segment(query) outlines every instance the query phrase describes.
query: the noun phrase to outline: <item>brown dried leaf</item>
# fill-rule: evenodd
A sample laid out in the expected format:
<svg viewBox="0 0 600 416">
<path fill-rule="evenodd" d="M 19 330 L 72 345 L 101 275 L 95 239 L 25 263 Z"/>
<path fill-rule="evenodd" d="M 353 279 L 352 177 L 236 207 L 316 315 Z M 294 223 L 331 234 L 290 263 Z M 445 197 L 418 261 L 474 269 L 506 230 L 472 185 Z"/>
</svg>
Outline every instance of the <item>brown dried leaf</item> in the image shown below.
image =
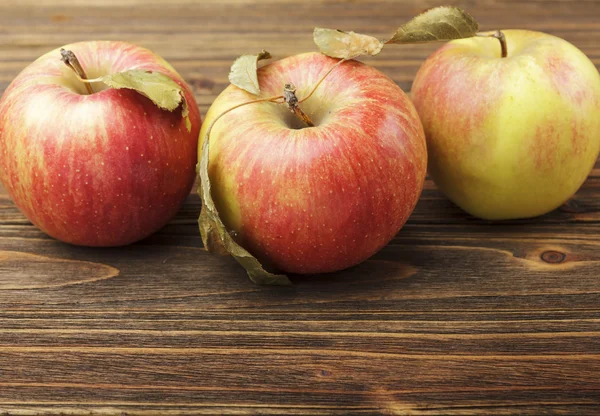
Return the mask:
<svg viewBox="0 0 600 416">
<path fill-rule="evenodd" d="M 271 58 L 270 53 L 263 49 L 258 55 L 243 55 L 237 58 L 232 65 L 229 75 L 229 81 L 234 85 L 252 94 L 256 95 L 260 95 L 260 88 L 257 76 L 258 61 Z"/>
<path fill-rule="evenodd" d="M 352 59 L 362 55 L 368 55 L 375 56 L 381 51 L 383 44 L 381 41 L 374 37 L 353 32 L 346 32 L 338 30 L 323 28 L 315 28 L 313 34 L 313 40 L 318 47 L 321 53 L 334 58 L 348 59 Z"/>
<path fill-rule="evenodd" d="M 247 272 L 249 277 L 254 283 L 264 285 L 291 285 L 291 281 L 284 275 L 273 274 L 266 271 L 262 266 L 259 261 L 233 239 L 222 222 L 211 195 L 211 186 L 208 171 L 209 149 L 209 136 L 204 141 L 202 149 L 201 159 L 199 165 L 199 173 L 200 179 L 199 192 L 201 197 L 202 203 L 201 213 L 198 221 L 200 230 L 205 248 L 210 252 L 221 254 L 230 254 L 244 267 Z"/>
<path fill-rule="evenodd" d="M 472 37 L 479 31 L 479 25 L 471 16 L 461 9 L 453 6 L 442 6 L 430 9 L 419 15 L 400 27 L 392 37 L 385 44 L 391 43 L 395 44 L 440 41 L 446 41 L 456 39 Z"/>
</svg>

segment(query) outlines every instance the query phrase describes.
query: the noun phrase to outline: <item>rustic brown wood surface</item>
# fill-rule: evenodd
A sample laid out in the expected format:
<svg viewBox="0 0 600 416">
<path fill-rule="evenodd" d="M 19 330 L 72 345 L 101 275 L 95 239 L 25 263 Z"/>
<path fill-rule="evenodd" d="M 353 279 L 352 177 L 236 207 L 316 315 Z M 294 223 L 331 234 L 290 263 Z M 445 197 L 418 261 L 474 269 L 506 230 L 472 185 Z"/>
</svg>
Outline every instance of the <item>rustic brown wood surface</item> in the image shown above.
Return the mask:
<svg viewBox="0 0 600 416">
<path fill-rule="evenodd" d="M 600 414 L 600 168 L 598 164 L 581 190 L 562 208 L 535 220 L 492 223 L 473 219 L 451 204 L 428 181 L 419 205 L 406 226 L 388 246 L 362 265 L 332 275 L 295 278 L 295 287 L 255 287 L 231 258 L 215 257 L 204 252 L 195 222 L 201 205 L 193 193 L 177 217 L 159 233 L 129 248 L 91 249 L 65 245 L 42 234 L 20 214 L 2 189 L 0 193 L 0 414 L 268 414 Z M 384 36 L 420 10 L 439 4 L 433 1 L 271 1 L 229 0 L 214 2 L 151 0 L 1 0 L 0 5 L 0 92 L 30 62 L 50 49 L 78 40 L 121 39 L 149 47 L 170 61 L 193 87 L 203 115 L 227 82 L 228 66 L 237 55 L 267 48 L 276 58 L 314 49 L 310 35 L 314 26 L 333 27 Z M 600 1 L 559 1 L 467 0 L 456 2 L 478 18 L 484 29 L 521 28 L 545 31 L 572 41 L 600 67 Z M 367 60 L 407 90 L 421 62 L 439 45 L 392 46 L 379 57 Z"/>
</svg>

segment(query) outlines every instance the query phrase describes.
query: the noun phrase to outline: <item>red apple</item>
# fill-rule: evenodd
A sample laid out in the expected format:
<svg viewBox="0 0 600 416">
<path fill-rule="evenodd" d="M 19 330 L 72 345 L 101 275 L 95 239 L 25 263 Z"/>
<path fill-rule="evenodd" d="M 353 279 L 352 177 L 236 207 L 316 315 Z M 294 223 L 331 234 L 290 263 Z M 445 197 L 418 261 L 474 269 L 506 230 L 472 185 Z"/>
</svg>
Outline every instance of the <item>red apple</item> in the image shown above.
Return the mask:
<svg viewBox="0 0 600 416">
<path fill-rule="evenodd" d="M 299 106 L 314 121 L 315 127 L 307 127 L 284 105 L 265 102 L 244 106 L 225 115 L 215 124 L 210 137 L 209 173 L 214 201 L 224 223 L 240 244 L 269 266 L 288 273 L 316 273 L 336 271 L 363 261 L 387 244 L 401 228 L 413 210 L 422 190 L 426 169 L 426 147 L 423 129 L 415 109 L 401 89 L 380 71 L 356 61 L 348 61 L 336 68 L 324 81 L 312 96 Z M 316 83 L 338 61 L 317 53 L 308 53 L 287 58 L 258 69 L 258 80 L 264 97 L 282 95 L 285 83 L 295 84 L 299 100 L 305 97 Z M 217 98 L 208 112 L 200 138 L 204 139 L 207 128 L 217 116 L 227 109 L 256 97 L 230 84 Z"/>
<path fill-rule="evenodd" d="M 87 95 L 85 86 L 61 60 L 61 54 L 58 49 L 45 54 L 22 71 L 6 90 L 0 102 L 0 179 L 14 202 L 30 221 L 51 236 L 68 243 L 91 246 L 117 246 L 132 243 L 154 233 L 173 217 L 190 191 L 194 178 L 200 117 L 192 92 L 173 68 L 159 56 L 142 47 L 120 42 L 83 42 L 65 46 L 76 55 L 89 78 L 135 69 L 159 72 L 171 78 L 183 88 L 189 106 L 192 129 L 188 132 L 180 110 L 169 112 L 160 109 L 148 99 L 133 90 L 108 88 L 94 83 L 95 94 Z"/>
</svg>

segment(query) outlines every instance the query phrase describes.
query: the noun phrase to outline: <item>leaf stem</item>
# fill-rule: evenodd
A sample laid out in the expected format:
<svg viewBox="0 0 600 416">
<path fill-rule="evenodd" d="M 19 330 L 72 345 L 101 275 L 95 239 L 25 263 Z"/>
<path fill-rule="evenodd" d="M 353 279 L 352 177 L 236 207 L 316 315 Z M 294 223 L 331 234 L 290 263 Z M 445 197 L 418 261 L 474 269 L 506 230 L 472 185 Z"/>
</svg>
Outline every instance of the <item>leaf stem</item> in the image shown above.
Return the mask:
<svg viewBox="0 0 600 416">
<path fill-rule="evenodd" d="M 497 29 L 494 33 L 490 34 L 477 33 L 476 36 L 481 37 L 492 37 L 498 39 L 500 43 L 501 49 L 501 56 L 502 58 L 506 58 L 508 54 L 506 38 L 503 32 Z"/>
<path fill-rule="evenodd" d="M 306 97 L 299 101 L 295 96 L 295 87 L 291 84 L 286 84 L 285 86 L 284 95 L 274 96 L 244 102 L 236 105 L 226 110 L 215 118 L 211 123 L 207 129 L 204 140 L 208 141 L 213 128 L 217 121 L 229 112 L 246 105 L 263 102 L 277 102 L 281 104 L 285 103 L 289 105 L 289 100 L 292 97 L 286 98 L 286 91 L 293 89 L 293 97 L 296 98 L 296 108 L 304 114 L 309 122 L 306 122 L 310 127 L 315 126 L 306 115 L 297 105 L 305 101 L 310 98 L 326 77 L 339 65 L 348 59 L 341 59 L 329 69 L 317 83 Z M 100 79 L 95 79 L 91 80 L 83 79 L 83 82 L 93 82 L 100 81 Z"/>
<path fill-rule="evenodd" d="M 289 83 L 284 85 L 284 101 L 287 105 L 290 110 L 306 124 L 310 127 L 314 127 L 314 124 L 310 118 L 299 106 L 299 102 L 297 97 L 295 93 L 296 92 L 296 88 L 293 84 Z"/>
<path fill-rule="evenodd" d="M 236 105 L 226 110 L 222 113 L 217 116 L 212 122 L 207 129 L 205 136 L 205 141 L 208 141 L 211 132 L 216 122 L 225 115 L 230 112 L 246 105 L 263 102 L 276 102 L 279 100 L 283 100 L 285 96 L 281 95 L 279 96 L 275 96 L 258 99 L 245 102 Z M 285 101 L 281 101 L 282 104 Z"/>
<path fill-rule="evenodd" d="M 313 88 L 309 94 L 298 102 L 298 104 L 300 104 L 309 99 L 320 85 L 323 81 L 334 69 L 347 60 L 348 59 L 341 59 L 329 69 Z"/>
<path fill-rule="evenodd" d="M 198 173 L 202 178 L 203 164 L 207 167 L 205 169 L 208 173 L 209 159 L 209 145 L 210 135 L 214 126 L 223 116 L 232 111 L 243 106 L 255 103 L 266 102 L 277 102 L 277 100 L 283 100 L 284 96 L 273 96 L 249 101 L 238 104 L 226 110 L 215 118 L 211 123 L 207 129 L 202 146 L 202 158 L 198 162 Z M 209 252 L 217 251 L 221 254 L 227 254 L 228 250 L 223 251 L 224 247 L 224 241 L 221 241 L 221 244 L 211 244 L 209 239 L 205 239 L 206 235 L 201 227 L 201 231 L 205 247 Z M 207 208 L 207 204 L 205 199 L 205 195 L 210 195 L 210 180 L 201 180 L 200 190 L 200 194 L 202 201 L 202 213 L 206 213 Z M 210 199 L 210 204 L 212 205 L 212 199 Z"/>
<path fill-rule="evenodd" d="M 79 80 L 83 81 L 88 79 L 86 74 L 77 57 L 72 51 L 61 48 L 60 50 L 62 62 L 72 70 L 73 70 Z M 88 94 L 93 94 L 94 90 L 89 82 L 84 82 Z"/>
</svg>

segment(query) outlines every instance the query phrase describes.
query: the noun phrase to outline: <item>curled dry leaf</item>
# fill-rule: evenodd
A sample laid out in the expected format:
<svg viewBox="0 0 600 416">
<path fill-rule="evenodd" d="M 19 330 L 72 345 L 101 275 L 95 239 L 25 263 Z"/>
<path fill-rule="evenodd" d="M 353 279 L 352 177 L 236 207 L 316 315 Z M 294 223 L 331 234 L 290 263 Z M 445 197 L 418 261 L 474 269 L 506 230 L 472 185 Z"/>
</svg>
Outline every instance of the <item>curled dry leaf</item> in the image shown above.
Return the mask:
<svg viewBox="0 0 600 416">
<path fill-rule="evenodd" d="M 210 252 L 222 254 L 231 254 L 246 270 L 250 279 L 256 284 L 271 285 L 291 285 L 290 280 L 284 275 L 280 275 L 267 272 L 262 266 L 259 261 L 233 239 L 222 222 L 211 195 L 211 186 L 208 173 L 209 147 L 209 137 L 206 137 L 203 144 L 200 163 L 198 164 L 200 180 L 199 191 L 202 202 L 202 207 L 199 219 L 199 226 L 203 242 L 206 249 Z"/>
<path fill-rule="evenodd" d="M 338 30 L 322 28 L 315 28 L 313 34 L 313 38 L 321 53 L 331 57 L 345 59 L 351 59 L 363 55 L 368 55 L 375 56 L 380 52 L 384 45 L 381 41 L 374 37 L 353 32 L 346 32 Z"/>
<path fill-rule="evenodd" d="M 377 55 L 385 44 L 396 43 L 412 43 L 436 41 L 444 41 L 463 38 L 474 37 L 478 30 L 478 23 L 469 15 L 459 8 L 451 6 L 441 6 L 429 10 L 419 15 L 400 27 L 390 39 L 384 42 L 370 36 L 351 32 L 345 32 L 331 29 L 315 28 L 313 38 L 321 53 L 336 58 L 352 59 L 362 55 Z"/>
<path fill-rule="evenodd" d="M 398 29 L 391 39 L 386 42 L 398 44 L 403 43 L 412 43 L 436 41 L 446 41 L 457 39 L 472 37 L 479 31 L 479 24 L 468 14 L 460 8 L 449 6 L 441 6 L 428 10 L 412 19 Z"/>
<path fill-rule="evenodd" d="M 254 283 L 268 285 L 291 285 L 290 280 L 284 275 L 273 274 L 265 270 L 257 259 L 237 243 L 227 230 L 220 217 L 211 195 L 211 185 L 208 171 L 210 142 L 210 133 L 215 122 L 232 108 L 219 115 L 207 130 L 206 136 L 203 142 L 200 161 L 198 165 L 198 171 L 200 182 L 198 190 L 202 201 L 202 207 L 198 222 L 204 246 L 210 252 L 225 255 L 230 254 L 245 268 L 249 277 Z M 259 55 L 242 55 L 233 63 L 229 76 L 230 83 L 254 95 L 260 95 L 260 89 L 257 74 L 258 61 L 271 58 L 271 54 L 264 50 Z"/>
<path fill-rule="evenodd" d="M 191 132 L 191 123 L 189 117 L 189 110 L 187 101 L 185 98 L 183 88 L 177 83 L 169 77 L 163 74 L 156 72 L 140 70 L 130 70 L 122 72 L 106 75 L 100 78 L 101 81 L 110 87 L 117 89 L 125 88 L 134 90 L 148 98 L 161 109 L 173 111 L 181 105 L 182 109 L 181 115 L 185 120 L 187 131 Z"/>
<path fill-rule="evenodd" d="M 231 67 L 229 75 L 229 81 L 234 85 L 252 94 L 256 95 L 260 95 L 260 88 L 257 75 L 258 61 L 271 58 L 270 53 L 263 49 L 258 55 L 242 55 L 235 60 Z"/>
</svg>

